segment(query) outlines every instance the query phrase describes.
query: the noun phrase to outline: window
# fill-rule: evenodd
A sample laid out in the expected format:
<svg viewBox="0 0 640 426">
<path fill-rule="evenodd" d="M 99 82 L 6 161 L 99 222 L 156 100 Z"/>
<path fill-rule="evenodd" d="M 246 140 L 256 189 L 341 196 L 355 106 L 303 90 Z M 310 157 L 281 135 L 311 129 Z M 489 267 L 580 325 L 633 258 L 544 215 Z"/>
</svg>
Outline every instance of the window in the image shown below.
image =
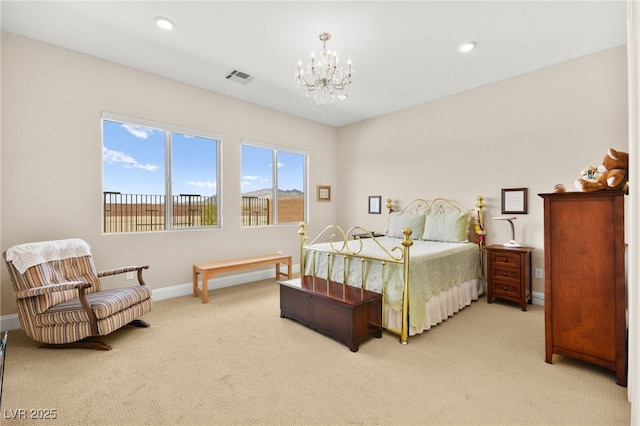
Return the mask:
<svg viewBox="0 0 640 426">
<path fill-rule="evenodd" d="M 137 232 L 209 227 L 220 227 L 219 180 L 220 137 L 200 131 L 181 129 L 174 126 L 123 117 L 104 113 L 102 121 L 103 143 L 103 233 Z"/>
<path fill-rule="evenodd" d="M 242 176 L 241 189 L 242 193 L 241 222 L 242 226 L 258 226 L 275 224 L 296 223 L 306 220 L 307 214 L 306 206 L 307 154 L 289 149 L 275 148 L 254 142 L 242 141 Z"/>
</svg>

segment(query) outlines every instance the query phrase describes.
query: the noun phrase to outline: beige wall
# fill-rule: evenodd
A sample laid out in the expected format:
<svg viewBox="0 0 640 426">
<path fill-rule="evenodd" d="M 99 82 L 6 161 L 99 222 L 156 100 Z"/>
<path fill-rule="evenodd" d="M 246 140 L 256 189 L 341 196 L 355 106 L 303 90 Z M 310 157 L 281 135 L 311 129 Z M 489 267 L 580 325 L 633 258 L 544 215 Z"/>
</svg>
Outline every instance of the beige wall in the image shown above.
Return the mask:
<svg viewBox="0 0 640 426">
<path fill-rule="evenodd" d="M 1 251 L 18 243 L 72 237 L 83 238 L 91 244 L 98 269 L 135 264 L 150 264 L 144 278 L 154 289 L 191 282 L 191 264 L 208 260 L 264 254 L 280 250 L 293 255 L 296 263 L 299 251 L 298 225 L 245 229 L 240 227 L 240 167 L 241 139 L 246 139 L 306 150 L 310 153 L 310 229 L 319 231 L 324 224 L 334 222 L 337 217 L 337 203 L 315 203 L 315 184 L 337 185 L 337 129 L 319 124 L 87 56 L 10 34 L 2 33 L 2 82 Z M 101 235 L 101 115 L 104 111 L 222 134 L 222 176 L 223 228 L 219 230 L 199 230 L 118 235 Z M 1 315 L 16 313 L 10 281 L 3 265 Z"/>
<path fill-rule="evenodd" d="M 485 196 L 487 243 L 501 243 L 511 239 L 508 223 L 492 221 L 492 217 L 501 215 L 501 188 L 528 188 L 528 215 L 516 215 L 516 240 L 534 248 L 533 267 L 543 269 L 543 202 L 537 194 L 551 192 L 555 184 L 564 183 L 570 191 L 575 190 L 573 182 L 585 166 L 600 163 L 609 146 L 628 151 L 627 108 L 627 73 L 626 50 L 623 46 L 510 79 L 339 129 L 339 218 L 344 225 L 358 224 L 379 231 L 385 231 L 385 215 L 367 215 L 368 195 L 381 195 L 383 199 L 392 198 L 401 206 L 416 198 L 447 197 L 468 208 L 474 208 L 477 194 Z M 544 292 L 544 280 L 534 278 L 533 291 Z"/>
<path fill-rule="evenodd" d="M 585 165 L 598 164 L 609 146 L 627 150 L 627 109 L 626 48 L 617 48 L 339 129 L 305 120 L 42 43 L 2 33 L 2 146 L 0 216 L 1 250 L 21 242 L 71 237 L 84 238 L 92 245 L 99 269 L 138 263 L 151 264 L 145 276 L 154 289 L 191 282 L 191 263 L 212 259 L 259 254 L 280 250 L 296 255 L 298 249 L 297 226 L 244 229 L 239 226 L 240 206 L 240 143 L 243 138 L 310 151 L 310 236 L 330 222 L 348 227 L 356 224 L 384 232 L 386 215 L 367 215 L 367 197 L 372 194 L 394 199 L 399 206 L 417 197 L 446 197 L 472 208 L 478 194 L 485 195 L 488 243 L 501 243 L 509 238 L 508 224 L 490 220 L 500 213 L 500 188 L 529 188 L 529 215 L 517 215 L 516 239 L 535 248 L 534 267 L 543 269 L 542 202 L 537 193 L 550 192 L 557 182 L 573 189 L 573 182 Z M 184 231 L 121 235 L 101 235 L 101 143 L 100 114 L 105 111 L 223 134 L 223 229 L 211 231 Z M 10 282 L 3 266 L 1 315 L 15 313 Z M 315 185 L 332 185 L 332 203 L 315 202 Z M 543 292 L 543 280 L 535 279 L 534 291 Z"/>
</svg>

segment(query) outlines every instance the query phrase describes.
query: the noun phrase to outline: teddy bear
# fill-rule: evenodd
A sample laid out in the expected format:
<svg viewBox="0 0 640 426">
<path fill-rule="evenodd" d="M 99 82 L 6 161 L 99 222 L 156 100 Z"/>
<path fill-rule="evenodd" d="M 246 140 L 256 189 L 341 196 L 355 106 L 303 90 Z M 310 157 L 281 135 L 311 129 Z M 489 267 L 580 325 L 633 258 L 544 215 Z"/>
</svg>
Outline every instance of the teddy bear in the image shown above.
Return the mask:
<svg viewBox="0 0 640 426">
<path fill-rule="evenodd" d="M 610 148 L 605 156 L 601 165 L 596 168 L 592 166 L 585 168 L 582 172 L 582 178 L 575 180 L 575 185 L 578 190 L 582 192 L 591 192 L 605 190 L 620 190 L 628 192 L 628 153 L 615 150 L 616 149 Z"/>
</svg>

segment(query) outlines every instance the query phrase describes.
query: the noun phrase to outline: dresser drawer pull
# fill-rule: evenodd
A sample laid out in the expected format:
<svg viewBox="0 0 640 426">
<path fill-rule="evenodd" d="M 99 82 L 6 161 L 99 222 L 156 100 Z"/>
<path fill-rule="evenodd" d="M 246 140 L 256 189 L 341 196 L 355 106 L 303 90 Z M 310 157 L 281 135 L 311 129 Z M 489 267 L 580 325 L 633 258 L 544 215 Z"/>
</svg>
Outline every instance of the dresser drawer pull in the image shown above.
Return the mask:
<svg viewBox="0 0 640 426">
<path fill-rule="evenodd" d="M 505 287 L 504 285 L 503 290 L 505 290 L 506 292 L 507 288 L 506 285 Z"/>
<path fill-rule="evenodd" d="M 509 275 L 505 272 L 503 272 L 503 276 L 507 276 Z"/>
<path fill-rule="evenodd" d="M 503 262 L 507 262 L 507 258 L 503 258 L 502 260 Z"/>
</svg>

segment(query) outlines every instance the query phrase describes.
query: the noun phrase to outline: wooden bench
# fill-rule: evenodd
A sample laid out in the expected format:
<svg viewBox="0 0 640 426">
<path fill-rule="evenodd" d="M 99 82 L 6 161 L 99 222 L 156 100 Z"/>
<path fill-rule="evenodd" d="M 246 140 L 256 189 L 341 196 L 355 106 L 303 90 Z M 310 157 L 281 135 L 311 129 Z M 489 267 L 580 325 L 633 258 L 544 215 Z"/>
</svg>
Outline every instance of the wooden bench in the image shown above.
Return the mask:
<svg viewBox="0 0 640 426">
<path fill-rule="evenodd" d="M 279 254 L 268 255 L 229 260 L 201 263 L 193 265 L 193 297 L 198 297 L 201 292 L 203 304 L 208 303 L 208 280 L 216 274 L 244 269 L 271 265 L 275 264 L 276 270 L 276 280 L 283 276 L 288 279 L 292 279 L 292 256 Z M 202 274 L 202 291 L 198 286 L 198 274 Z M 281 272 L 280 267 L 281 264 L 287 264 L 287 273 Z"/>
</svg>

